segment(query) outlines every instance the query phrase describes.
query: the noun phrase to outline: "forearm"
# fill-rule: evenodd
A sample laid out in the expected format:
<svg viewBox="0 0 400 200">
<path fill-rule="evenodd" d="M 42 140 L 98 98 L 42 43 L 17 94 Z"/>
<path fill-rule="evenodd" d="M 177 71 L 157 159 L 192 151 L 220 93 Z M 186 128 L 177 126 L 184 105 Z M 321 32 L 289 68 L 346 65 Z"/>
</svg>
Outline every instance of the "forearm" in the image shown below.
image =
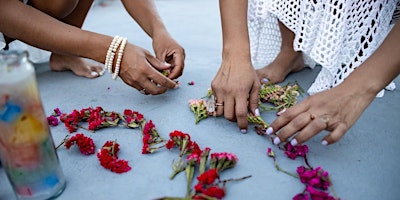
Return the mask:
<svg viewBox="0 0 400 200">
<path fill-rule="evenodd" d="M 348 87 L 352 86 L 356 86 L 352 88 L 358 88 L 356 92 L 366 91 L 369 94 L 374 96 L 387 85 L 395 78 L 399 75 L 400 71 L 400 23 L 397 23 L 393 28 L 379 48 L 363 63 L 342 83 Z"/>
<path fill-rule="evenodd" d="M 150 0 L 122 0 L 123 3 L 127 11 L 132 17 L 151 38 L 160 33 L 161 34 L 168 34 L 168 33 L 162 21 L 162 20 L 157 11 L 154 1 Z"/>
<path fill-rule="evenodd" d="M 238 57 L 236 56 L 244 57 L 250 59 L 250 45 L 248 31 L 247 18 L 247 14 L 248 0 L 219 0 L 220 7 L 221 19 L 222 26 L 223 42 L 223 59 L 227 57 L 231 56 Z"/>
<path fill-rule="evenodd" d="M 84 57 L 92 59 L 100 62 L 104 62 L 105 55 L 112 38 L 107 36 L 85 31 L 57 20 L 33 8 L 15 0 L 0 0 L 0 32 L 2 32 L 9 37 L 20 40 L 33 46 L 53 52 Z"/>
</svg>

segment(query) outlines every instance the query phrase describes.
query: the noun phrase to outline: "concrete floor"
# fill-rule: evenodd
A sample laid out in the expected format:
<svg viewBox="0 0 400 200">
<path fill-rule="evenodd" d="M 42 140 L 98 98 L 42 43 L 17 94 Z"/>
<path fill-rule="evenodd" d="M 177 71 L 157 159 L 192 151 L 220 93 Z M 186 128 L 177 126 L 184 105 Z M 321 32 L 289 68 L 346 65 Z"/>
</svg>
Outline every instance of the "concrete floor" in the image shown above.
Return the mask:
<svg viewBox="0 0 400 200">
<path fill-rule="evenodd" d="M 182 84 L 180 88 L 158 96 L 145 96 L 126 85 L 119 79 L 115 81 L 111 79 L 109 74 L 92 80 L 75 76 L 70 72 L 55 72 L 49 71 L 47 62 L 37 67 L 37 76 L 43 103 L 48 116 L 57 107 L 66 112 L 91 106 L 101 106 L 105 109 L 121 112 L 127 108 L 142 112 L 147 119 L 152 119 L 162 137 L 167 138 L 170 132 L 177 130 L 187 133 L 203 148 L 210 147 L 213 152 L 233 152 L 238 156 L 239 162 L 235 168 L 222 173 L 223 179 L 252 175 L 251 179 L 227 184 L 227 200 L 249 199 L 264 199 L 287 200 L 303 190 L 304 186 L 297 180 L 275 170 L 272 160 L 265 153 L 269 146 L 277 151 L 278 161 L 283 168 L 295 173 L 296 167 L 303 164 L 300 160 L 296 161 L 289 160 L 266 139 L 258 135 L 251 129 L 248 134 L 240 134 L 236 124 L 220 118 L 205 119 L 195 126 L 193 115 L 187 105 L 189 99 L 202 97 L 210 86 L 211 81 L 219 67 L 221 58 L 221 31 L 219 17 L 218 0 L 157 0 L 157 5 L 166 25 L 171 33 L 185 48 L 187 56 L 184 75 L 179 79 Z M 340 142 L 326 147 L 319 144 L 324 134 L 317 135 L 307 143 L 310 149 L 309 159 L 312 166 L 321 166 L 330 173 L 337 195 L 342 199 L 377 199 L 394 200 L 400 198 L 400 174 L 399 167 L 400 137 L 400 89 L 390 92 L 386 92 L 384 97 L 376 99 L 353 127 Z M 165 196 L 184 197 L 186 185 L 184 174 L 180 174 L 173 180 L 169 180 L 172 160 L 177 158 L 177 151 L 162 150 L 150 155 L 141 155 L 141 134 L 139 130 L 131 130 L 120 128 L 111 128 L 98 131 L 94 134 L 80 130 L 84 133 L 90 135 L 98 146 L 102 145 L 105 141 L 117 139 L 121 145 L 120 157 L 130 162 L 132 170 L 124 174 L 111 173 L 100 166 L 95 155 L 86 157 L 73 150 L 59 149 L 58 154 L 69 185 L 58 199 L 153 199 Z M 118 0 L 106 7 L 93 7 L 83 28 L 111 35 L 126 35 L 130 42 L 151 50 L 151 41 L 125 12 Z M 320 69 L 307 69 L 288 77 L 287 81 L 297 80 L 303 88 L 308 88 Z M 0 169 L 0 200 L 10 200 L 14 198 L 11 188 L 2 169 Z M 61 125 L 51 129 L 55 143 L 60 143 L 67 133 L 65 126 Z M 268 122 L 272 122 L 276 115 L 272 112 L 266 112 L 261 115 Z M 190 80 L 196 84 L 192 86 L 187 85 Z M 400 86 L 400 81 L 398 77 L 395 81 Z"/>
</svg>

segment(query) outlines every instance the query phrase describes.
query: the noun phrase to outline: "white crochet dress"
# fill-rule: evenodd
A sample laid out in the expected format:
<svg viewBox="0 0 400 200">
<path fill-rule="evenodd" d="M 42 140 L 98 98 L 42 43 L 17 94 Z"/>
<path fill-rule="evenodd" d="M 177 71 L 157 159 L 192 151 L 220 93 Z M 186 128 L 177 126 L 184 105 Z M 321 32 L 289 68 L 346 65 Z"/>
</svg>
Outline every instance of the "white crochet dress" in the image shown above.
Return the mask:
<svg viewBox="0 0 400 200">
<path fill-rule="evenodd" d="M 341 83 L 349 74 L 372 54 L 382 42 L 391 28 L 390 24 L 395 9 L 399 0 L 311 0 L 249 0 L 249 11 L 248 16 L 252 58 L 255 66 L 264 66 L 272 62 L 279 52 L 281 44 L 280 34 L 277 19 L 278 19 L 296 34 L 293 45 L 294 50 L 298 51 L 302 51 L 307 65 L 312 68 L 318 63 L 322 66 L 321 70 L 314 82 L 308 90 L 308 94 L 313 94 L 333 87 Z M 382 91 L 378 96 L 384 95 Z M 391 88 L 395 89 L 393 83 Z"/>
</svg>

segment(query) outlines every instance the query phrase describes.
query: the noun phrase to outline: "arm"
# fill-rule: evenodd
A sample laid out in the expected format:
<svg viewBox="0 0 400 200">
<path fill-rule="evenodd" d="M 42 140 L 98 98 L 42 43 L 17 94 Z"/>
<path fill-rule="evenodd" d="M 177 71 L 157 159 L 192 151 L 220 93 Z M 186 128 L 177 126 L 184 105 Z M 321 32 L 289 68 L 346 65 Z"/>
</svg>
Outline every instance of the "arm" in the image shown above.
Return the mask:
<svg viewBox="0 0 400 200">
<path fill-rule="evenodd" d="M 292 144 L 301 144 L 320 132 L 325 129 L 331 132 L 323 138 L 322 144 L 326 145 L 334 143 L 341 139 L 345 134 L 355 123 L 381 90 L 399 75 L 400 71 L 400 51 L 398 47 L 400 44 L 400 23 L 397 23 L 381 45 L 369 58 L 356 69 L 339 85 L 329 90 L 315 94 L 289 109 L 279 117 L 271 124 L 270 133 L 276 130 L 281 130 L 275 143 L 286 141 L 297 132 L 299 133 L 292 142 Z M 310 120 L 310 114 L 314 114 L 315 118 Z"/>
<path fill-rule="evenodd" d="M 226 119 L 233 121 L 236 120 L 241 131 L 245 133 L 248 125 L 247 118 L 249 108 L 253 114 L 259 113 L 256 110 L 258 104 L 260 84 L 254 68 L 251 62 L 249 37 L 247 23 L 247 0 L 220 0 L 220 8 L 222 28 L 223 38 L 223 42 L 222 63 L 220 68 L 212 82 L 212 89 L 216 98 L 216 102 L 225 104 L 217 107 L 217 115 L 224 115 Z"/>
<path fill-rule="evenodd" d="M 57 20 L 34 8 L 24 4 L 16 0 L 0 0 L 0 31 L 9 37 L 17 39 L 36 47 L 58 53 L 88 58 L 104 63 L 108 48 L 113 38 L 108 36 L 88 31 L 85 31 Z M 156 70 L 164 67 L 162 63 L 151 55 L 148 51 L 140 47 L 128 43 L 123 54 L 125 55 L 122 59 L 120 77 L 127 84 L 139 90 L 146 89 L 146 93 L 153 94 L 160 94 L 166 92 L 167 88 L 174 88 L 178 85 L 173 81 L 165 77 Z"/>
<path fill-rule="evenodd" d="M 17 39 L 39 48 L 59 53 L 79 56 L 89 58 L 100 62 L 104 62 L 105 55 L 108 47 L 112 39 L 111 37 L 98 34 L 82 30 L 73 26 L 63 23 L 36 9 L 22 3 L 16 0 L 0 0 L 0 31 L 9 37 Z"/>
<path fill-rule="evenodd" d="M 177 78 L 182 75 L 184 67 L 184 63 L 185 55 L 184 49 L 172 38 L 162 21 L 162 20 L 157 11 L 154 1 L 150 0 L 122 0 L 123 3 L 127 11 L 132 17 L 141 27 L 153 40 L 153 48 L 155 52 L 157 58 L 162 62 L 166 62 L 172 65 L 168 69 L 172 72 L 167 76 L 172 79 Z M 167 68 L 170 66 L 168 64 Z"/>
</svg>

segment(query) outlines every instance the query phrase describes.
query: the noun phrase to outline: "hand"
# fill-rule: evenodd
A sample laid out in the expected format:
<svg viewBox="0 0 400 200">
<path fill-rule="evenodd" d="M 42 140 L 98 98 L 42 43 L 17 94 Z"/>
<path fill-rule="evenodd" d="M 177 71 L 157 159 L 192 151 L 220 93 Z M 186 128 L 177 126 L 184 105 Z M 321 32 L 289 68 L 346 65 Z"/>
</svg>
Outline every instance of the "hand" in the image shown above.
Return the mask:
<svg viewBox="0 0 400 200">
<path fill-rule="evenodd" d="M 121 67 L 119 75 L 124 82 L 129 85 L 137 89 L 143 93 L 156 95 L 166 92 L 168 88 L 173 89 L 177 87 L 177 83 L 166 77 L 158 71 L 170 68 L 169 66 L 159 60 L 150 54 L 150 52 L 140 47 L 131 44 L 127 44 L 124 55 L 122 59 Z"/>
<path fill-rule="evenodd" d="M 248 125 L 247 118 L 249 111 L 256 115 L 260 115 L 257 108 L 258 107 L 260 83 L 255 70 L 249 59 L 242 59 L 238 57 L 227 61 L 223 60 L 220 68 L 212 82 L 211 86 L 215 97 L 216 97 L 216 111 L 217 116 L 224 115 L 225 118 L 231 121 L 237 121 L 239 127 L 242 133 L 246 133 Z"/>
<path fill-rule="evenodd" d="M 295 137 L 290 141 L 292 145 L 302 144 L 325 129 L 331 132 L 323 138 L 322 144 L 326 145 L 334 143 L 340 140 L 345 134 L 354 124 L 374 98 L 374 94 L 364 95 L 360 94 L 360 92 L 355 92 L 354 87 L 350 89 L 351 88 L 341 85 L 329 90 L 307 97 L 306 99 L 290 108 L 281 115 L 273 122 L 272 122 L 267 130 L 267 134 L 275 133 L 278 137 L 274 138 L 274 143 L 277 144 L 287 141 L 293 136 Z"/>
<path fill-rule="evenodd" d="M 158 59 L 162 62 L 165 62 L 170 64 L 170 68 L 168 70 L 171 72 L 166 76 L 171 79 L 175 79 L 181 76 L 183 72 L 184 67 L 185 53 L 184 49 L 168 34 L 166 33 L 167 34 L 158 35 L 154 37 L 153 38 L 153 48 L 157 58 Z"/>
</svg>

